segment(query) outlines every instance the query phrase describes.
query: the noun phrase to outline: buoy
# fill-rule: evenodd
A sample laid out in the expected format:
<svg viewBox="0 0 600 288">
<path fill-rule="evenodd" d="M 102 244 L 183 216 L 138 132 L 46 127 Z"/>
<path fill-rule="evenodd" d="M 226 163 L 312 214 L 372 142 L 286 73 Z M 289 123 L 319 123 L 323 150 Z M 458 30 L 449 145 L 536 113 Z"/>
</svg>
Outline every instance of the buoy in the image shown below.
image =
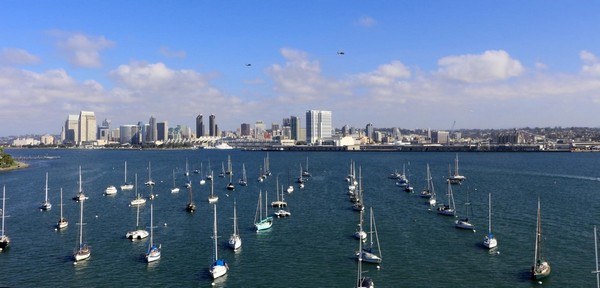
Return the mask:
<svg viewBox="0 0 600 288">
<path fill-rule="evenodd" d="M 543 281 L 538 281 L 538 285 L 539 283 L 541 286 L 542 282 Z"/>
<path fill-rule="evenodd" d="M 500 251 L 497 251 L 497 254 L 500 254 Z"/>
<path fill-rule="evenodd" d="M 376 268 L 379 270 L 381 268 L 378 264 Z"/>
<path fill-rule="evenodd" d="M 164 223 L 164 226 L 167 226 L 167 223 Z"/>
<path fill-rule="evenodd" d="M 474 228 L 473 233 L 476 233 L 476 230 Z"/>
<path fill-rule="evenodd" d="M 212 281 L 211 286 L 215 286 L 215 283 L 213 282 Z"/>
<path fill-rule="evenodd" d="M 98 218 L 98 215 L 95 215 L 96 218 Z"/>
<path fill-rule="evenodd" d="M 55 231 L 58 231 L 57 227 L 56 229 L 55 227 Z"/>
<path fill-rule="evenodd" d="M 73 261 L 73 265 L 77 265 L 77 264 L 76 260 L 74 263 Z"/>
</svg>

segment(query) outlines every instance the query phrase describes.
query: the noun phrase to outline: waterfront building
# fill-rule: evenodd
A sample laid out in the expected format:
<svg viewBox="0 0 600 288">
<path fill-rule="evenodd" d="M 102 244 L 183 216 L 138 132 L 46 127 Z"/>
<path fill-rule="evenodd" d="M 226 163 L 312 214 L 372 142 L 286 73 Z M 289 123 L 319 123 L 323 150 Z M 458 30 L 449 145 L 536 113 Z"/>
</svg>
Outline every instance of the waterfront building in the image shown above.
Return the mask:
<svg viewBox="0 0 600 288">
<path fill-rule="evenodd" d="M 102 121 L 102 125 L 99 125 L 97 129 L 97 134 L 96 138 L 99 140 L 102 140 L 103 143 L 108 143 L 109 140 L 110 142 L 110 120 L 105 119 Z"/>
<path fill-rule="evenodd" d="M 139 126 L 137 125 L 121 125 L 119 131 L 119 137 L 120 135 L 119 142 L 121 144 L 139 144 L 137 139 L 139 132 Z"/>
<path fill-rule="evenodd" d="M 159 122 L 156 124 L 157 128 L 157 136 L 156 140 L 159 141 L 164 141 L 168 140 L 168 122 L 166 121 L 162 122 Z"/>
<path fill-rule="evenodd" d="M 147 133 L 147 141 L 151 143 L 152 143 L 156 142 L 157 138 L 157 132 L 158 134 L 157 127 L 156 118 L 152 116 L 151 116 L 149 120 L 149 125 Z"/>
<path fill-rule="evenodd" d="M 203 116 L 204 115 L 200 114 L 196 117 L 196 137 L 199 138 L 205 135 L 205 129 L 203 121 Z"/>
<path fill-rule="evenodd" d="M 209 136 L 218 136 L 217 126 L 216 121 L 216 116 L 213 114 L 212 113 L 209 117 Z"/>
<path fill-rule="evenodd" d="M 97 140 L 96 135 L 97 129 L 96 118 L 94 112 L 90 111 L 81 111 L 79 115 L 79 144 L 91 144 Z"/>
<path fill-rule="evenodd" d="M 248 123 L 242 123 L 241 126 L 240 134 L 242 137 L 246 137 L 251 135 L 251 125 Z"/>
<path fill-rule="evenodd" d="M 316 110 L 308 110 L 306 113 L 306 136 L 307 144 L 313 144 L 320 145 L 323 141 L 327 141 L 332 139 L 332 111 Z"/>
<path fill-rule="evenodd" d="M 378 142 L 374 137 L 374 128 L 373 124 L 369 123 L 368 123 L 365 128 L 366 137 L 367 137 L 372 141 Z"/>
<path fill-rule="evenodd" d="M 302 140 L 301 139 L 300 134 L 301 125 L 300 124 L 300 118 L 295 116 L 290 116 L 290 134 L 291 139 L 298 141 Z"/>
<path fill-rule="evenodd" d="M 61 143 L 74 145 L 79 142 L 79 119 L 78 115 L 68 115 L 68 117 L 66 121 L 65 120 L 64 131 L 64 138 L 60 140 L 63 142 Z"/>
<path fill-rule="evenodd" d="M 435 131 L 431 132 L 431 142 L 434 144 L 448 144 L 449 142 L 449 132 L 445 131 Z"/>
</svg>

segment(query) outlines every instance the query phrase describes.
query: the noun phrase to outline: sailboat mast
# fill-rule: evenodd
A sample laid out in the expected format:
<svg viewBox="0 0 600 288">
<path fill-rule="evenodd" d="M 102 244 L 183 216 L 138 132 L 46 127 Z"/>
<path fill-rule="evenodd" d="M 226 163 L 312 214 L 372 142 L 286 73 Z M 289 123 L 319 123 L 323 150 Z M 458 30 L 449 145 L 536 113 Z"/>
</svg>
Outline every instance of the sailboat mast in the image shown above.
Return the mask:
<svg viewBox="0 0 600 288">
<path fill-rule="evenodd" d="M 82 179 L 81 166 L 79 166 L 79 192 L 80 192 L 84 191 L 82 189 Z"/>
<path fill-rule="evenodd" d="M 594 232 L 595 250 L 596 266 L 596 270 L 592 272 L 596 274 L 597 286 L 599 288 L 600 288 L 600 273 L 598 265 L 598 253 L 597 234 L 597 228 L 598 227 L 594 226 Z"/>
<path fill-rule="evenodd" d="M 127 162 L 125 161 L 124 177 L 124 183 L 127 183 Z"/>
<path fill-rule="evenodd" d="M 216 215 L 217 217 L 216 207 L 217 205 L 215 204 L 213 208 L 214 214 L 213 231 L 214 229 L 213 235 L 213 239 L 214 255 L 213 262 L 217 260 L 218 258 L 217 239 L 217 220 Z"/>
<path fill-rule="evenodd" d="M 139 227 L 139 219 L 140 205 L 136 205 L 137 207 L 136 222 L 136 228 Z"/>
<path fill-rule="evenodd" d="M 234 235 L 235 235 L 239 234 L 237 232 L 237 222 L 236 205 L 236 201 L 234 200 L 234 215 L 233 219 L 234 217 L 233 231 Z"/>
<path fill-rule="evenodd" d="M 62 222 L 63 216 L 63 191 L 61 186 L 60 193 L 60 219 Z"/>
<path fill-rule="evenodd" d="M 153 205 L 151 201 L 151 214 L 150 233 L 149 250 L 149 252 L 152 247 L 153 245 Z M 139 206 L 138 204 L 138 208 L 139 210 Z"/>
<path fill-rule="evenodd" d="M 534 260 L 533 267 L 536 267 L 537 262 L 538 258 L 539 249 L 540 233 L 540 201 L 538 197 L 538 204 L 537 217 L 536 232 L 535 251 L 534 256 Z"/>
<path fill-rule="evenodd" d="M 45 192 L 45 203 L 49 202 L 48 201 L 48 171 L 46 174 Z"/>
<path fill-rule="evenodd" d="M 83 242 L 83 206 L 83 202 L 85 201 L 79 201 L 80 203 L 80 221 L 79 226 L 80 224 L 79 243 L 79 244 L 80 249 Z"/>
<path fill-rule="evenodd" d="M 456 154 L 455 163 L 455 176 L 458 176 L 459 175 L 458 166 L 458 154 Z"/>
<path fill-rule="evenodd" d="M 2 207 L 2 228 L 0 237 L 5 235 L 5 200 L 5 184 L 3 187 L 3 194 L 2 198 L 3 202 Z"/>
<path fill-rule="evenodd" d="M 488 235 L 491 234 L 492 227 L 491 216 L 491 193 L 488 194 L 489 201 L 488 199 L 489 204 L 488 202 L 489 207 L 488 212 Z"/>
</svg>

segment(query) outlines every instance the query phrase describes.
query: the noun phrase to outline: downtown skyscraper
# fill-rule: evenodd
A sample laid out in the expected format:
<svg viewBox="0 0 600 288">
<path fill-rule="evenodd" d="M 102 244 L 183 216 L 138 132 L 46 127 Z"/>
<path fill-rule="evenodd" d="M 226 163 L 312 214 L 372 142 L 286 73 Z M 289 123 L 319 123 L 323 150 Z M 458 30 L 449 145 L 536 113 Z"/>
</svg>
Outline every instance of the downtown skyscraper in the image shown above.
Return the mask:
<svg viewBox="0 0 600 288">
<path fill-rule="evenodd" d="M 307 144 L 313 144 L 320 145 L 323 141 L 332 140 L 332 111 L 316 110 L 308 110 L 306 113 L 306 136 Z"/>
<path fill-rule="evenodd" d="M 196 117 L 196 136 L 197 138 L 201 137 L 205 135 L 205 129 L 203 121 L 203 116 L 204 115 L 200 114 Z"/>
</svg>

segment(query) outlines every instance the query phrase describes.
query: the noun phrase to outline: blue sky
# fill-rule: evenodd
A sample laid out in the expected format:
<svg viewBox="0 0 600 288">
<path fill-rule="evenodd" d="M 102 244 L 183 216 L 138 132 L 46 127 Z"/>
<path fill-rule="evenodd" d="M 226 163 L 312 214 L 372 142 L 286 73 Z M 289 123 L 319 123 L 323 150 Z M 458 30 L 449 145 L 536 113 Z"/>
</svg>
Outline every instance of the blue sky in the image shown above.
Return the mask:
<svg viewBox="0 0 600 288">
<path fill-rule="evenodd" d="M 311 109 L 332 110 L 334 127 L 346 125 L 362 127 L 369 123 L 382 127 L 449 129 L 456 120 L 456 128 L 504 128 L 562 126 L 598 127 L 600 106 L 600 49 L 598 34 L 600 2 L 592 1 L 232 1 L 0 1 L 0 119 L 2 136 L 30 133 L 58 133 L 68 114 L 77 114 L 82 110 L 94 111 L 99 121 L 110 118 L 113 127 L 147 121 L 151 115 L 172 125 L 181 124 L 193 126 L 197 114 L 215 114 L 221 130 L 235 130 L 243 123 L 281 123 L 283 118 L 295 115 L 304 118 L 305 111 Z"/>
</svg>

